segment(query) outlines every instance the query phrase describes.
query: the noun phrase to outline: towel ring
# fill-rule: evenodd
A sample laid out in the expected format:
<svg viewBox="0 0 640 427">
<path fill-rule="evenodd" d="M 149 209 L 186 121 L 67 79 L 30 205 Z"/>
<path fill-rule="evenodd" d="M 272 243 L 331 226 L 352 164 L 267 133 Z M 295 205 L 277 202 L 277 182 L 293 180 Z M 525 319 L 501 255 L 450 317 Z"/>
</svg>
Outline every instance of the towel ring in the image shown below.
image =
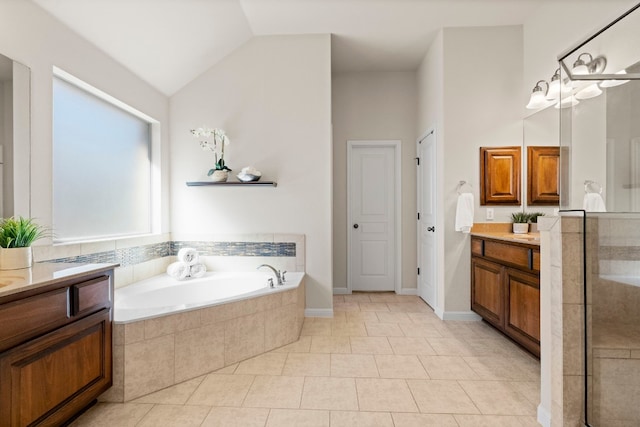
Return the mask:
<svg viewBox="0 0 640 427">
<path fill-rule="evenodd" d="M 584 183 L 584 188 L 585 194 L 591 193 L 595 193 L 602 194 L 602 187 L 598 182 L 590 180 L 585 180 Z"/>
<path fill-rule="evenodd" d="M 461 190 L 463 189 L 465 185 L 468 186 L 470 191 L 467 191 L 472 193 L 473 191 L 473 189 L 471 185 L 467 182 L 463 180 L 461 180 L 457 186 L 456 191 L 459 195 L 462 194 Z"/>
</svg>

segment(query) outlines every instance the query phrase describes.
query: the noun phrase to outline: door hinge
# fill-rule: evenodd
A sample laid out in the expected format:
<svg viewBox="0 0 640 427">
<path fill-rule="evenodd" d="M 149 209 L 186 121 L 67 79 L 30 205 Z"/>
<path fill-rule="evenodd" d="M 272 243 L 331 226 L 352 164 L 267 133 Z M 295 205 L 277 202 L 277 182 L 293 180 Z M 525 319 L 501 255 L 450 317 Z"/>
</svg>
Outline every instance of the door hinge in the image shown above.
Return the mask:
<svg viewBox="0 0 640 427">
<path fill-rule="evenodd" d="M 417 274 L 420 275 L 420 269 L 418 266 L 417 270 Z"/>
<path fill-rule="evenodd" d="M 420 220 L 420 214 L 418 211 L 417 216 L 417 220 Z"/>
<path fill-rule="evenodd" d="M 420 164 L 420 159 L 421 158 L 417 157 L 415 159 L 417 162 L 417 166 L 421 165 Z"/>
</svg>

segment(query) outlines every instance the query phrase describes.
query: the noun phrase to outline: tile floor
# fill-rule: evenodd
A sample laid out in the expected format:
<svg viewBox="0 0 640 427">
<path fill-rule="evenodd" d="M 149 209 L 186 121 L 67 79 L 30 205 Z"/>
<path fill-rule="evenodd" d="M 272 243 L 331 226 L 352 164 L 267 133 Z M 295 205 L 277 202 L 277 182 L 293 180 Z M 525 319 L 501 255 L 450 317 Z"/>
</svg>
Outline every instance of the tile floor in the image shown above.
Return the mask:
<svg viewBox="0 0 640 427">
<path fill-rule="evenodd" d="M 335 318 L 306 318 L 299 341 L 259 356 L 123 404 L 99 403 L 71 424 L 78 426 L 261 426 L 377 426 L 437 426 L 478 427 L 537 426 L 536 411 L 539 400 L 539 362 L 483 322 L 444 322 L 438 319 L 430 308 L 416 296 L 400 296 L 390 293 L 359 293 L 334 297 Z"/>
</svg>

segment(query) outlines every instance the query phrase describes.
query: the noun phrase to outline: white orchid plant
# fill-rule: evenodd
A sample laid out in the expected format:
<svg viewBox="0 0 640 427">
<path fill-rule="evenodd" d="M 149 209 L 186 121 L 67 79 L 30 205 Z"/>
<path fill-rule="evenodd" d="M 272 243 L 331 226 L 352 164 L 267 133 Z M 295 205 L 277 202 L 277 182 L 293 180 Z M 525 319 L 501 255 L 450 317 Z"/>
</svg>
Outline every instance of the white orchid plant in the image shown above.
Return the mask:
<svg viewBox="0 0 640 427">
<path fill-rule="evenodd" d="M 229 139 L 226 135 L 225 131 L 221 129 L 215 128 L 199 127 L 199 128 L 191 130 L 192 135 L 200 140 L 199 142 L 202 149 L 212 151 L 215 156 L 215 168 L 209 170 L 208 175 L 212 175 L 217 170 L 222 170 L 231 171 L 231 169 L 226 166 L 224 159 L 224 152 L 225 146 L 229 144 Z M 218 151 L 220 155 L 218 158 Z"/>
</svg>

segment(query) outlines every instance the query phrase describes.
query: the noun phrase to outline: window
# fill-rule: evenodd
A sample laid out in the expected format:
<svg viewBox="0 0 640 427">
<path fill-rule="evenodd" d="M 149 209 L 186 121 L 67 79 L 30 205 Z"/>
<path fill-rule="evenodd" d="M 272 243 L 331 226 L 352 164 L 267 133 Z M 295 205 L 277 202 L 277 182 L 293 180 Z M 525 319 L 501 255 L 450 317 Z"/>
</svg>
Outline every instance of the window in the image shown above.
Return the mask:
<svg viewBox="0 0 640 427">
<path fill-rule="evenodd" d="M 153 120 L 60 70 L 55 69 L 53 83 L 53 216 L 54 242 L 63 242 L 93 240 L 151 233 L 153 224 L 152 215 L 153 197 L 152 130 Z"/>
</svg>

